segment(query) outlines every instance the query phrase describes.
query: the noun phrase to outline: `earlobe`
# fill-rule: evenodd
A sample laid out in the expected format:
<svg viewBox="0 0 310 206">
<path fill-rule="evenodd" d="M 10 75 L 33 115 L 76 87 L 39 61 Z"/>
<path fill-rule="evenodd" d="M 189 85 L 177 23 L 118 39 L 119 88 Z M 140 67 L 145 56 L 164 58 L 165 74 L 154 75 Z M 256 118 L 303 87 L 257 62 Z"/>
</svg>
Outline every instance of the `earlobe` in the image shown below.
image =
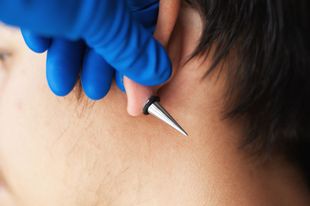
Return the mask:
<svg viewBox="0 0 310 206">
<path fill-rule="evenodd" d="M 179 13 L 181 5 L 181 0 L 160 0 L 160 4 L 158 20 L 154 36 L 163 46 L 167 46 L 175 26 Z"/>
</svg>

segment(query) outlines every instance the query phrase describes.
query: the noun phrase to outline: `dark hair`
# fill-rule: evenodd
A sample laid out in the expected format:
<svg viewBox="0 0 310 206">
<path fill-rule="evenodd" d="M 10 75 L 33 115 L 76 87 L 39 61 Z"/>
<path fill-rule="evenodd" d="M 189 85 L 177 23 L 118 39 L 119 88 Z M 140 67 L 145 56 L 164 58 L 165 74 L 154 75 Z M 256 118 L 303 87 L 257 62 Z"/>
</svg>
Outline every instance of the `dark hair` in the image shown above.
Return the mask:
<svg viewBox="0 0 310 206">
<path fill-rule="evenodd" d="M 310 8 L 307 0 L 185 0 L 189 4 L 200 11 L 204 24 L 204 29 L 198 46 L 192 56 L 210 55 L 210 48 L 214 49 L 213 64 L 207 71 L 205 77 L 218 68 L 220 62 L 229 62 L 227 69 L 228 79 L 228 87 L 227 91 L 229 99 L 227 111 L 225 111 L 226 117 L 244 119 L 246 138 L 242 145 L 260 154 L 268 155 L 275 151 L 280 151 L 299 164 L 309 176 L 310 158 L 310 83 L 310 45 L 309 20 Z M 237 60 L 230 58 L 232 53 L 237 56 Z"/>
</svg>

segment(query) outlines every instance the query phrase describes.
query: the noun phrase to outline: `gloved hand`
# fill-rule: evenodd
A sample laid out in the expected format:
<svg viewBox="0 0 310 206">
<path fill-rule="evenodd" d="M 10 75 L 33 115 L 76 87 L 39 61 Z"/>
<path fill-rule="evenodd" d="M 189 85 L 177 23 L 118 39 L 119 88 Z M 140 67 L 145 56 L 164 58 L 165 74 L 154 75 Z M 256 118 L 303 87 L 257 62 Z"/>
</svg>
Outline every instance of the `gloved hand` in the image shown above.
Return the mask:
<svg viewBox="0 0 310 206">
<path fill-rule="evenodd" d="M 57 38 L 52 39 L 37 35 L 27 30 L 23 30 L 22 33 L 27 44 L 34 52 L 45 52 L 48 48 L 47 65 L 47 77 L 50 87 L 55 94 L 62 96 L 68 94 L 72 89 L 77 79 L 78 73 L 80 75 L 82 86 L 87 96 L 94 100 L 102 99 L 108 92 L 110 88 L 114 71 L 110 65 L 106 63 L 106 61 L 92 49 L 88 47 L 81 41 L 71 42 L 73 41 Z M 156 24 L 159 3 L 158 0 L 127 0 L 129 10 L 135 19 L 152 33 Z M 119 88 L 124 92 L 123 76 L 120 72 L 116 71 L 116 81 Z"/>
<path fill-rule="evenodd" d="M 143 21 L 143 24 L 151 30 L 156 22 L 158 2 L 157 0 L 129 0 L 125 1 L 91 0 L 48 0 L 44 1 L 38 0 L 29 1 L 23 0 L 3 0 L 0 7 L 0 19 L 8 23 L 24 28 L 23 34 L 27 43 L 34 51 L 42 52 L 48 49 L 47 76 L 50 87 L 57 95 L 65 95 L 71 91 L 80 73 L 83 86 L 87 95 L 93 99 L 101 99 L 109 90 L 114 72 L 111 65 L 118 71 L 117 78 L 118 85 L 122 88 L 120 78 L 125 75 L 136 82 L 145 85 L 158 85 L 168 80 L 172 72 L 170 62 L 162 46 L 152 37 L 152 33 L 148 31 L 135 21 L 135 17 Z M 81 64 L 83 68 L 80 72 Z M 143 10 L 139 8 L 148 8 Z"/>
</svg>

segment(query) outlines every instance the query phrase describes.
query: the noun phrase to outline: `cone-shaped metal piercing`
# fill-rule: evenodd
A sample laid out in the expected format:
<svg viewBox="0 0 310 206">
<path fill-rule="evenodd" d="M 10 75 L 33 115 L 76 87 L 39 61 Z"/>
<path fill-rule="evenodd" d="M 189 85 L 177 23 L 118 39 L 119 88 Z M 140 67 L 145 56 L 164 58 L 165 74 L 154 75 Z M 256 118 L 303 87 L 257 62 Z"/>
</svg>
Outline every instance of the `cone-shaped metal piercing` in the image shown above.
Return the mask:
<svg viewBox="0 0 310 206">
<path fill-rule="evenodd" d="M 163 121 L 178 131 L 182 134 L 186 136 L 188 136 L 188 134 L 186 132 L 176 121 L 159 103 L 160 99 L 158 96 L 151 96 L 148 100 L 143 109 L 143 113 L 146 115 L 150 114 Z"/>
</svg>

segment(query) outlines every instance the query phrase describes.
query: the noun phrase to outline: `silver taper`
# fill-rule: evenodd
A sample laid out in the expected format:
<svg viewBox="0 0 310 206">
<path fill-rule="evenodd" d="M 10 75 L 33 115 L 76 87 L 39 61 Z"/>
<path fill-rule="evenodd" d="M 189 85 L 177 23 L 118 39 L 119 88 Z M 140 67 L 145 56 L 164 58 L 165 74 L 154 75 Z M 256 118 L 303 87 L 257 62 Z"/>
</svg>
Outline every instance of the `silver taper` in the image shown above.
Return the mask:
<svg viewBox="0 0 310 206">
<path fill-rule="evenodd" d="M 185 136 L 188 136 L 187 132 L 180 126 L 177 122 L 166 110 L 163 106 L 159 104 L 160 98 L 157 96 L 153 96 L 151 97 L 150 97 L 144 107 L 143 112 L 146 115 L 150 114 L 155 117 L 169 125 L 179 132 Z"/>
</svg>

